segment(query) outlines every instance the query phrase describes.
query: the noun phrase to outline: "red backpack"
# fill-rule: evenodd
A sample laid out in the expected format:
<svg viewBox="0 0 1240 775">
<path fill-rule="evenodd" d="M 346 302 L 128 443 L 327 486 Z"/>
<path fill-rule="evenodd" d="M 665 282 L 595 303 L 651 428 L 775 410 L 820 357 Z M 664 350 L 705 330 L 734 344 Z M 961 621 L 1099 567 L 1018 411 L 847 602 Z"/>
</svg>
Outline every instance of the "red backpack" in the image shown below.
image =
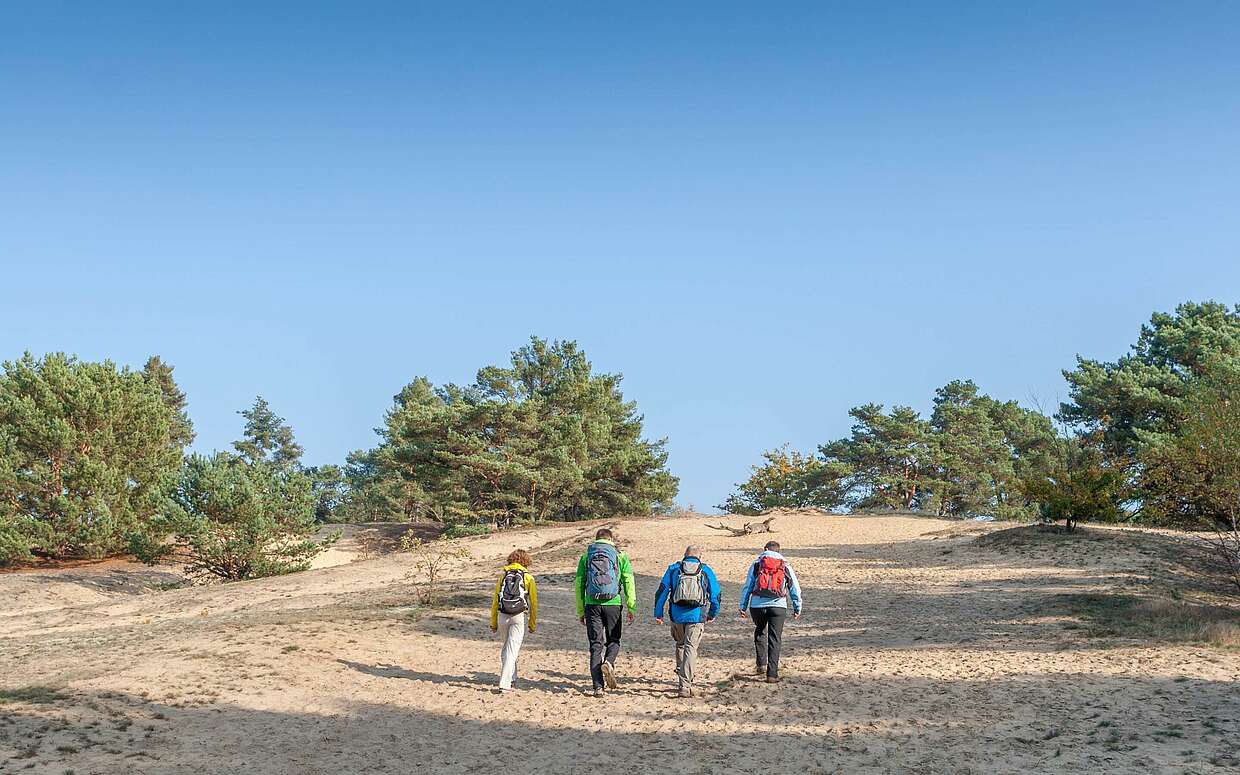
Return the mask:
<svg viewBox="0 0 1240 775">
<path fill-rule="evenodd" d="M 762 556 L 755 565 L 755 580 L 752 594 L 764 597 L 783 597 L 786 593 L 786 562 L 779 558 L 768 556 Z"/>
</svg>

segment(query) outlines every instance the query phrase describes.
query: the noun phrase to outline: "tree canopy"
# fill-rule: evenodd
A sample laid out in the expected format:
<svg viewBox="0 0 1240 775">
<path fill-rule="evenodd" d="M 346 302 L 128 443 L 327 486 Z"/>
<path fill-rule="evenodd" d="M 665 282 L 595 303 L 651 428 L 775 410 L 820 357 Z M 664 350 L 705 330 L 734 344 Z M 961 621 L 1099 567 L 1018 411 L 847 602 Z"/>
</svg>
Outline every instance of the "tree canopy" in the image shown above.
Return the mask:
<svg viewBox="0 0 1240 775">
<path fill-rule="evenodd" d="M 642 420 L 634 403 L 623 399 L 619 374 L 597 374 L 576 342 L 551 342 L 532 337 L 530 343 L 514 352 L 509 365 L 480 368 L 473 384 L 434 386 L 425 378 L 417 378 L 398 393 L 379 430 L 382 442 L 376 449 L 350 456 L 367 502 L 384 501 L 397 505 L 403 512 L 443 520 L 481 518 L 508 525 L 515 520 L 568 520 L 648 512 L 676 496 L 677 480 L 666 469 L 665 440 L 649 441 L 642 438 Z"/>
<path fill-rule="evenodd" d="M 850 436 L 821 445 L 813 457 L 783 448 L 763 454 L 765 461 L 721 508 L 748 513 L 776 507 L 818 506 L 824 508 L 919 510 L 946 516 L 990 515 L 1020 518 L 1037 514 L 1036 506 L 1023 494 L 1022 477 L 1045 466 L 1054 434 L 1049 419 L 1014 402 L 1000 402 L 981 393 L 972 381 L 954 381 L 937 390 L 932 416 L 927 420 L 910 407 L 897 406 L 888 411 L 880 404 L 868 404 L 849 410 L 854 422 Z"/>
<path fill-rule="evenodd" d="M 189 433 L 182 399 L 168 399 L 179 394 L 168 367 L 138 373 L 106 361 L 92 364 L 57 352 L 37 359 L 28 353 L 18 360 L 4 363 L 0 381 L 0 562 L 27 558 L 32 554 L 48 557 L 98 557 L 121 549 L 129 532 L 167 507 Z"/>
</svg>

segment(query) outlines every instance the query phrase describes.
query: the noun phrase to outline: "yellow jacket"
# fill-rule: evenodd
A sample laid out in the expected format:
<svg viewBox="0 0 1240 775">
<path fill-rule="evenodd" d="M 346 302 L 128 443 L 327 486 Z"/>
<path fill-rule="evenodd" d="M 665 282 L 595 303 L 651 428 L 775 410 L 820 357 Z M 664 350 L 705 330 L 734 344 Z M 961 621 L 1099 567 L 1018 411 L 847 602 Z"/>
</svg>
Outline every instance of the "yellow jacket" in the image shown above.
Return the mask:
<svg viewBox="0 0 1240 775">
<path fill-rule="evenodd" d="M 530 633 L 535 630 L 537 615 L 537 591 L 535 579 L 521 564 L 513 563 L 504 567 L 496 583 L 492 600 L 490 625 L 492 630 L 498 629 L 499 601 L 504 575 L 510 570 L 520 570 L 524 572 L 524 581 L 527 592 L 529 605 L 527 626 Z"/>
</svg>

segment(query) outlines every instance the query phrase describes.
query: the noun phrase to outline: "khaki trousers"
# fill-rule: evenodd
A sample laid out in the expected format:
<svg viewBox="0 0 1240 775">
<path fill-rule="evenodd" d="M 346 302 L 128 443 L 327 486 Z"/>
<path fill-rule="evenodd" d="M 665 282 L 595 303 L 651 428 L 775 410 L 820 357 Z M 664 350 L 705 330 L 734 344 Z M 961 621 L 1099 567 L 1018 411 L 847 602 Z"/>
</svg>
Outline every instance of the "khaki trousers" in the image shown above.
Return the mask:
<svg viewBox="0 0 1240 775">
<path fill-rule="evenodd" d="M 674 622 L 671 626 L 671 634 L 676 643 L 676 670 L 680 688 L 691 688 L 693 684 L 695 668 L 699 647 L 705 628 L 705 623 L 678 624 Z"/>
</svg>

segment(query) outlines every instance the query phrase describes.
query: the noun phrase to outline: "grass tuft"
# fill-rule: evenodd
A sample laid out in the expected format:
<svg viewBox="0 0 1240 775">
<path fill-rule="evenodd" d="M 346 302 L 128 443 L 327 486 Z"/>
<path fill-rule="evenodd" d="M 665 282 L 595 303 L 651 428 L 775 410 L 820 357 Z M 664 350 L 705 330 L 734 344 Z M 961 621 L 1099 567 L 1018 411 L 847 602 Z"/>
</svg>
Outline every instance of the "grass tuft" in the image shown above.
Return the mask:
<svg viewBox="0 0 1240 775">
<path fill-rule="evenodd" d="M 22 702 L 32 704 L 50 704 L 67 699 L 67 695 L 55 689 L 44 686 L 29 686 L 9 689 L 0 689 L 0 703 L 11 702 Z"/>
<path fill-rule="evenodd" d="M 1198 643 L 1225 648 L 1240 648 L 1240 611 L 1228 607 L 1194 604 L 1176 600 L 1139 598 L 1130 594 L 1069 595 L 1064 598 L 1071 613 L 1079 618 L 1081 622 L 1069 624 L 1067 628 L 1082 630 L 1088 637 L 1139 637 L 1165 641 Z"/>
</svg>

